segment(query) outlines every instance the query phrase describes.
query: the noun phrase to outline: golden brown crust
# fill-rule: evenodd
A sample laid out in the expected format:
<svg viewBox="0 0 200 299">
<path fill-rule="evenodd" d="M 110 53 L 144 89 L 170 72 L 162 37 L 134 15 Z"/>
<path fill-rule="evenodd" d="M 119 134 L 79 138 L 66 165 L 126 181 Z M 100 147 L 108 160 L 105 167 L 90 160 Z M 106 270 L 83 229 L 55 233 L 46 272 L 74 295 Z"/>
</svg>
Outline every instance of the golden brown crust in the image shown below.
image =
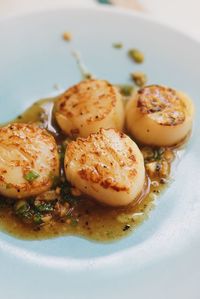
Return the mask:
<svg viewBox="0 0 200 299">
<path fill-rule="evenodd" d="M 78 138 L 77 140 L 70 143 L 67 148 L 67 157 L 65 167 L 67 168 L 68 164 L 73 160 L 80 166 L 78 172 L 79 176 L 84 180 L 92 183 L 96 183 L 100 185 L 106 189 L 110 188 L 118 192 L 121 191 L 129 192 L 129 184 L 127 184 L 127 180 L 133 180 L 137 173 L 136 167 L 138 162 L 132 148 L 129 145 L 125 138 L 127 138 L 125 134 L 117 132 L 114 130 L 109 130 L 101 129 L 98 133 L 92 134 L 86 138 Z M 111 144 L 109 139 L 104 132 L 111 131 L 117 134 L 119 139 L 123 139 L 123 144 L 125 141 L 125 145 L 121 148 L 116 146 L 118 144 Z M 117 175 L 124 167 L 126 174 L 125 183 L 119 182 Z"/>
<path fill-rule="evenodd" d="M 90 80 L 86 80 L 70 88 L 60 97 L 58 101 L 56 110 L 68 118 L 72 118 L 84 116 L 87 116 L 86 121 L 89 124 L 95 121 L 99 121 L 103 119 L 110 113 L 112 109 L 116 104 L 116 88 L 106 81 L 102 80 L 96 80 L 92 79 Z M 91 112 L 91 104 L 96 110 L 97 112 L 94 116 Z"/>
<path fill-rule="evenodd" d="M 157 121 L 160 125 L 170 126 L 174 126 L 183 123 L 185 119 L 185 105 L 181 98 L 180 98 L 175 90 L 163 86 L 155 85 L 151 85 L 143 88 L 138 91 L 137 106 L 140 110 L 142 114 L 147 114 L 153 119 Z"/>
<path fill-rule="evenodd" d="M 59 163 L 57 150 L 57 146 L 53 137 L 46 130 L 42 129 L 37 126 L 32 124 L 14 123 L 0 129 L 0 184 L 6 189 L 14 189 L 20 198 L 25 193 L 30 193 L 32 195 L 33 190 L 39 189 L 43 190 L 52 184 L 52 179 L 49 172 L 53 172 L 57 176 L 59 167 Z M 24 179 L 25 176 L 32 171 L 36 171 L 39 176 L 38 179 L 31 181 Z M 13 182 L 15 181 L 12 176 L 14 172 L 16 174 L 18 182 Z M 46 173 L 49 168 L 48 174 Z"/>
</svg>

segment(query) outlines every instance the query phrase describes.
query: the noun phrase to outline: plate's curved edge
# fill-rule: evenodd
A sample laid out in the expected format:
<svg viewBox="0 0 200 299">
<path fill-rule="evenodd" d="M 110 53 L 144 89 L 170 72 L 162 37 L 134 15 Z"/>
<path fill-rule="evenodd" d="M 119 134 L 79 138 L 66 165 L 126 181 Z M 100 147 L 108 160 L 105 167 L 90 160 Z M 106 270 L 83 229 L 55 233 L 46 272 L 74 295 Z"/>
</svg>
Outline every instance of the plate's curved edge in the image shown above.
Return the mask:
<svg viewBox="0 0 200 299">
<path fill-rule="evenodd" d="M 174 30 L 169 26 L 165 25 L 161 22 L 153 20 L 152 18 L 141 13 L 129 11 L 129 10 L 113 7 L 105 7 L 101 6 L 103 7 L 88 8 L 84 7 L 83 8 L 65 7 L 66 10 L 69 14 L 69 10 L 75 11 L 79 11 L 92 12 L 92 11 L 99 12 L 105 12 L 109 14 L 114 14 L 112 13 L 128 16 L 126 15 L 132 16 L 145 20 L 147 20 L 153 23 L 173 31 L 182 36 L 190 40 L 196 44 L 199 48 L 200 43 L 186 34 L 184 34 L 178 30 Z M 43 11 L 45 10 L 41 10 L 33 12 L 29 13 L 25 13 L 20 15 L 15 15 L 7 17 L 1 19 L 0 22 L 2 22 L 6 20 L 10 20 L 10 18 L 17 18 L 26 17 L 30 15 L 34 15 L 43 14 L 47 14 L 55 12 L 55 10 Z M 92 259 L 91 260 L 85 261 L 85 265 L 86 269 L 91 268 L 98 268 L 94 266 L 96 265 Z M 107 264 L 108 265 L 105 260 L 105 258 L 97 260 L 99 261 L 99 266 L 103 267 Z M 58 8 L 56 11 L 58 12 L 62 10 L 63 13 L 63 8 Z M 36 261 L 34 255 L 32 261 L 34 262 Z M 118 256 L 119 257 L 117 254 L 116 256 L 112 258 L 117 258 L 119 262 Z M 13 254 L 15 249 L 13 247 L 13 252 L 11 249 L 11 253 Z M 19 257 L 20 253 L 15 255 L 15 256 Z M 47 262 L 46 261 L 45 259 L 43 265 Z M 9 248 L 5 246 L 5 250 Z M 39 260 L 42 256 L 38 256 Z M 59 261 L 63 262 L 63 259 Z M 55 266 L 57 265 L 55 260 Z M 103 260 L 106 263 L 102 263 Z M 124 263 L 123 259 L 121 262 Z M 31 258 L 29 260 L 31 263 Z M 127 256 L 127 252 L 126 250 L 126 254 Z M 109 259 L 110 261 L 110 257 L 109 255 Z M 28 252 L 31 254 L 33 253 Z M 22 253 L 25 254 L 25 252 Z"/>
</svg>

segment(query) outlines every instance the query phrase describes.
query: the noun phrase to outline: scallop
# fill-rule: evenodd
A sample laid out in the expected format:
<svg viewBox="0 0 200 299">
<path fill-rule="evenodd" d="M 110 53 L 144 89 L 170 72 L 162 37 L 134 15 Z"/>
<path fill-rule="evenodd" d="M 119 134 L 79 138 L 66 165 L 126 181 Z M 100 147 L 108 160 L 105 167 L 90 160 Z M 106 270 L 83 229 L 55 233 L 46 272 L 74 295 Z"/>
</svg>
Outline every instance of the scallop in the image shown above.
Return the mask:
<svg viewBox="0 0 200 299">
<path fill-rule="evenodd" d="M 100 131 L 92 134 L 85 138 L 79 138 L 68 145 L 65 156 L 65 173 L 68 181 L 82 192 L 102 203 L 111 206 L 124 206 L 137 200 L 143 189 L 145 181 L 145 170 L 143 157 L 138 147 L 128 136 L 113 129 L 100 129 Z"/>
<path fill-rule="evenodd" d="M 42 129 L 33 124 L 14 123 L 0 128 L 0 194 L 4 195 L 4 196 L 18 199 L 37 195 L 45 191 L 49 190 L 52 185 L 54 177 L 59 175 L 59 160 L 57 146 L 53 136 L 48 133 L 45 129 Z"/>
<path fill-rule="evenodd" d="M 121 96 L 117 88 L 106 81 L 102 80 L 96 80 L 92 79 L 83 81 L 67 90 L 58 100 L 55 107 L 55 117 L 59 126 L 64 133 L 69 136 L 76 136 L 87 137 L 89 134 L 97 132 L 101 128 L 114 128 L 118 130 L 122 130 L 124 123 L 124 109 Z"/>
<path fill-rule="evenodd" d="M 144 144 L 159 146 L 172 146 L 181 142 L 188 134 L 191 131 L 194 114 L 194 108 L 191 100 L 186 94 L 164 86 L 154 85 L 147 86 L 137 91 L 137 92 L 127 105 L 126 110 L 126 126 L 131 135 L 140 142 Z"/>
</svg>

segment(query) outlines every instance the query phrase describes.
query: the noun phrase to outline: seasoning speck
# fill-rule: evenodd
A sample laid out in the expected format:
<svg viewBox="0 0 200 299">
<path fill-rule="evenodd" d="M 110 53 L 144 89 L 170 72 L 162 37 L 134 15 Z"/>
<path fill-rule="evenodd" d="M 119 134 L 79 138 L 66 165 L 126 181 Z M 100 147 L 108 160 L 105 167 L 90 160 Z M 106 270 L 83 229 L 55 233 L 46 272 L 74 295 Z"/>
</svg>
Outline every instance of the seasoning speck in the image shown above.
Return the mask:
<svg viewBox="0 0 200 299">
<path fill-rule="evenodd" d="M 119 89 L 121 94 L 124 96 L 131 96 L 131 93 L 132 95 L 134 89 L 133 85 L 128 85 L 124 84 L 126 85 L 119 85 Z"/>
<path fill-rule="evenodd" d="M 84 79 L 87 80 L 89 80 L 93 78 L 92 74 L 86 72 L 84 75 Z"/>
<path fill-rule="evenodd" d="M 143 63 L 144 59 L 144 54 L 140 51 L 136 49 L 130 49 L 128 52 L 129 57 L 137 63 Z"/>
<path fill-rule="evenodd" d="M 123 44 L 121 43 L 113 43 L 113 48 L 118 49 L 119 49 L 123 48 Z"/>
<path fill-rule="evenodd" d="M 69 32 L 64 32 L 62 36 L 63 38 L 63 40 L 67 41 L 71 41 L 72 37 L 71 33 Z"/>
</svg>

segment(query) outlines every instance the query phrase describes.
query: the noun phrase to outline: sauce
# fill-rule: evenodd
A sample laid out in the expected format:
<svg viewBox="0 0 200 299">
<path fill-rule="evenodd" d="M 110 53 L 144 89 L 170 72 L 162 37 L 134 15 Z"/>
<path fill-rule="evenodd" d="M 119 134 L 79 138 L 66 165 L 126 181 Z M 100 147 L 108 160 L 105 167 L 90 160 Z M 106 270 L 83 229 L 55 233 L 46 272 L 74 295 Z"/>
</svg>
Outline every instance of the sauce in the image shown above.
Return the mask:
<svg viewBox="0 0 200 299">
<path fill-rule="evenodd" d="M 0 228 L 4 231 L 18 238 L 35 240 L 36 239 L 46 239 L 66 235 L 77 235 L 92 240 L 103 242 L 113 241 L 121 238 L 125 236 L 136 229 L 143 221 L 147 219 L 150 211 L 154 206 L 155 198 L 167 185 L 165 179 L 155 175 L 154 182 L 150 184 L 150 180 L 148 178 L 144 193 L 137 204 L 131 204 L 122 208 L 115 208 L 104 206 L 85 196 L 80 195 L 70 208 L 65 217 L 54 219 L 48 222 L 37 225 L 27 222 L 22 221 L 16 214 L 13 207 L 17 204 L 15 200 L 10 200 L 10 205 L 4 205 L 4 202 L 9 200 L 1 197 L 0 204 Z M 52 116 L 54 104 L 57 98 L 51 98 L 40 100 L 34 104 L 15 120 L 12 122 L 32 123 L 36 123 L 53 134 L 57 142 L 60 147 L 65 140 L 69 141 L 60 131 L 56 125 Z M 148 165 L 148 159 L 157 161 L 162 158 L 158 155 L 164 155 L 167 150 L 162 148 L 162 153 L 155 155 L 156 150 L 149 148 L 141 147 Z M 175 156 L 176 150 L 171 150 L 167 149 L 171 156 L 170 161 L 168 161 L 169 166 Z M 61 168 L 61 175 L 63 175 L 63 171 Z M 148 151 L 151 152 L 149 157 Z"/>
</svg>

